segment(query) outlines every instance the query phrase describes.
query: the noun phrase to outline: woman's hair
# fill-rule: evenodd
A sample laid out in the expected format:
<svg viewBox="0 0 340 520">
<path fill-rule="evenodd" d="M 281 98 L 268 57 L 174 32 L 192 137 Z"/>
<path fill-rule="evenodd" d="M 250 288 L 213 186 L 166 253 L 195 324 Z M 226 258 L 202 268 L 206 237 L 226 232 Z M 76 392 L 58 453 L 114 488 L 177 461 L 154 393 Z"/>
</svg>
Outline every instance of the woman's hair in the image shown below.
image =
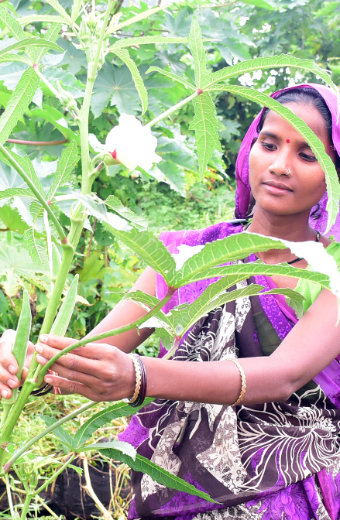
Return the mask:
<svg viewBox="0 0 340 520">
<path fill-rule="evenodd" d="M 298 103 L 309 104 L 315 107 L 322 117 L 331 143 L 333 144 L 332 135 L 332 117 L 329 109 L 319 92 L 311 87 L 305 87 L 293 88 L 289 90 L 279 93 L 275 98 L 280 104 L 284 105 L 290 103 Z M 268 108 L 264 108 L 259 122 L 256 130 L 260 133 L 269 110 Z M 338 171 L 340 171 L 340 159 L 333 145 L 335 153 L 335 166 Z"/>
</svg>

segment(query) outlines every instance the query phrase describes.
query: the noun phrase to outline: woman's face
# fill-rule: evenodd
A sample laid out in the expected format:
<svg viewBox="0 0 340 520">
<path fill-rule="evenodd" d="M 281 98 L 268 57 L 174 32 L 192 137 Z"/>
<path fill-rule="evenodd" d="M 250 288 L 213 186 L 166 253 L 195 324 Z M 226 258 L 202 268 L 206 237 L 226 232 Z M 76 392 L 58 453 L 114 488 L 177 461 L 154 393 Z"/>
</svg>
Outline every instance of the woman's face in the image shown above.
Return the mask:
<svg viewBox="0 0 340 520">
<path fill-rule="evenodd" d="M 273 111 L 269 111 L 266 117 L 261 131 L 251 150 L 249 160 L 249 179 L 252 193 L 256 201 L 256 207 L 260 206 L 264 211 L 278 215 L 290 215 L 306 213 L 322 198 L 326 188 L 324 173 L 309 146 L 301 135 L 284 119 Z M 291 103 L 285 105 L 307 124 L 325 145 L 326 151 L 334 161 L 334 151 L 326 129 L 324 120 L 320 113 L 312 104 L 298 103 Z"/>
</svg>

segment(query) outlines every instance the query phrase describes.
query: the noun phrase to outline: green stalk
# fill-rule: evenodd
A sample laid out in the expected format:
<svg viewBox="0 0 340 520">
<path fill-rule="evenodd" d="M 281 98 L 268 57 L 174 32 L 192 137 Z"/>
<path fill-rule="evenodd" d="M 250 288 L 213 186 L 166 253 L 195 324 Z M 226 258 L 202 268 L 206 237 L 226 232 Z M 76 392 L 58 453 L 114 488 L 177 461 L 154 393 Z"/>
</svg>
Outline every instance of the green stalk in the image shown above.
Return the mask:
<svg viewBox="0 0 340 520">
<path fill-rule="evenodd" d="M 165 111 L 145 125 L 145 127 L 151 127 L 167 117 L 177 110 L 178 110 L 191 101 L 203 92 L 200 90 L 196 90 L 196 91 L 175 105 L 171 107 Z"/>
<path fill-rule="evenodd" d="M 89 151 L 88 132 L 88 124 L 90 107 L 93 89 L 99 68 L 100 55 L 102 51 L 103 44 L 112 6 L 112 2 L 108 2 L 100 34 L 96 51 L 93 60 L 88 65 L 88 71 L 87 80 L 83 103 L 79 114 L 80 124 L 81 161 L 82 163 L 82 185 L 81 190 L 83 194 L 89 194 L 91 190 L 91 181 L 89 173 L 90 166 L 91 164 Z"/>
<path fill-rule="evenodd" d="M 91 401 L 82 406 L 78 409 L 63 417 L 51 425 L 24 444 L 21 448 L 16 451 L 4 466 L 5 472 L 7 473 L 18 458 L 27 451 L 30 447 L 56 428 L 73 419 L 78 415 L 86 411 L 98 403 Z"/>
<path fill-rule="evenodd" d="M 26 183 L 29 187 L 37 199 L 44 208 L 53 222 L 60 238 L 62 242 L 66 238 L 64 230 L 55 215 L 51 208 L 48 204 L 47 200 L 44 199 L 36 188 L 34 184 L 26 173 L 22 168 L 12 156 L 10 152 L 0 143 L 0 149 L 12 167 L 17 171 L 20 176 Z"/>
</svg>

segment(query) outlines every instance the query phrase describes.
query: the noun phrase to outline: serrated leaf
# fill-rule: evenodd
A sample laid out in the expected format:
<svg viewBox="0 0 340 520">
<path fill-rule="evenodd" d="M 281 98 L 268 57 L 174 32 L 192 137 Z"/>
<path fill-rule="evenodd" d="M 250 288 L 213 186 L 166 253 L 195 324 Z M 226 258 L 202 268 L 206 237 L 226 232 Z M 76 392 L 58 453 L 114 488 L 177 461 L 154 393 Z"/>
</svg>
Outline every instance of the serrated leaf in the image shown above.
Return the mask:
<svg viewBox="0 0 340 520">
<path fill-rule="evenodd" d="M 158 73 L 167 77 L 173 81 L 177 82 L 194 91 L 196 90 L 196 87 L 184 78 L 176 75 L 168 71 L 155 66 L 153 66 L 148 68 L 146 72 L 148 74 L 154 72 L 158 72 Z"/>
<path fill-rule="evenodd" d="M 252 276 L 261 275 L 270 277 L 271 276 L 288 276 L 294 278 L 307 280 L 318 284 L 325 288 L 329 289 L 329 278 L 323 274 L 303 269 L 298 269 L 287 264 L 264 264 L 259 261 L 257 262 L 253 262 L 218 266 L 214 267 L 209 267 L 205 270 L 197 273 L 190 277 L 186 278 L 186 283 L 192 283 L 200 280 L 225 276 L 229 278 L 235 277 L 236 282 L 233 281 L 233 284 L 242 279 L 246 279 Z"/>
<path fill-rule="evenodd" d="M 28 113 L 33 117 L 43 119 L 48 122 L 52 124 L 62 135 L 70 141 L 74 141 L 74 131 L 68 127 L 66 122 L 62 113 L 55 108 L 45 104 L 43 109 L 35 108 Z"/>
<path fill-rule="evenodd" d="M 11 62 L 18 62 L 23 63 L 29 66 L 30 66 L 31 62 L 27 57 L 19 55 L 11 54 L 5 54 L 0 57 L 0 63 Z"/>
<path fill-rule="evenodd" d="M 76 433 L 71 444 L 73 449 L 81 451 L 81 447 L 90 439 L 96 430 L 106 425 L 112 421 L 118 418 L 132 415 L 144 406 L 152 401 L 152 399 L 146 399 L 144 404 L 139 407 L 133 408 L 125 402 L 119 402 L 105 408 L 88 419 L 79 429 Z"/>
<path fill-rule="evenodd" d="M 119 215 L 124 218 L 128 221 L 133 223 L 133 224 L 143 228 L 146 228 L 148 224 L 147 220 L 141 215 L 136 214 L 127 207 L 122 204 L 120 200 L 116 196 L 110 195 L 105 201 L 105 205 L 114 211 Z"/>
<path fill-rule="evenodd" d="M 63 17 L 55 15 L 42 15 L 37 14 L 33 15 L 29 15 L 18 18 L 18 22 L 23 26 L 31 24 L 40 23 L 56 23 L 61 24 L 65 23 L 65 21 Z"/>
<path fill-rule="evenodd" d="M 40 243 L 36 237 L 33 229 L 30 228 L 24 232 L 24 237 L 27 249 L 34 263 L 44 265 L 46 265 L 48 261 L 46 250 L 45 246 Z"/>
<path fill-rule="evenodd" d="M 93 444 L 86 445 L 77 450 L 78 451 L 83 452 L 95 450 L 97 452 L 105 449 L 112 449 L 119 450 L 123 454 L 128 456 L 135 460 L 136 454 L 136 450 L 129 443 L 117 440 L 112 440 L 114 441 L 101 442 Z"/>
<path fill-rule="evenodd" d="M 0 6 L 0 26 L 6 26 L 12 35 L 19 41 L 24 39 L 28 36 L 22 28 L 7 6 Z"/>
<path fill-rule="evenodd" d="M 123 28 L 130 25 L 141 21 L 166 8 L 165 4 L 164 6 L 148 9 L 139 14 L 136 15 L 123 22 L 119 23 L 118 22 L 116 17 L 113 17 L 110 23 L 106 32 L 106 35 L 119 31 Z"/>
<path fill-rule="evenodd" d="M 227 292 L 223 292 L 232 285 L 234 285 L 234 280 L 232 276 L 231 281 L 227 278 L 222 279 L 208 286 L 206 290 L 191 304 L 182 309 L 176 309 L 171 312 L 171 319 L 176 325 L 178 333 L 183 336 L 199 319 L 207 314 L 214 309 L 238 298 L 248 297 L 256 295 L 263 289 L 263 286 L 255 284 L 251 284 L 246 287 Z M 177 328 L 181 326 L 181 330 Z M 239 278 L 236 282 L 240 281 Z"/>
<path fill-rule="evenodd" d="M 197 20 L 194 16 L 193 18 L 191 28 L 188 40 L 188 44 L 193 57 L 194 63 L 194 69 L 196 85 L 197 89 L 201 89 L 211 78 L 212 74 L 207 70 L 206 63 L 206 57 L 204 48 L 203 43 L 201 30 Z"/>
<path fill-rule="evenodd" d="M 3 113 L 0 118 L 0 143 L 3 144 L 8 138 L 19 120 L 23 115 L 27 109 L 39 85 L 39 79 L 33 68 L 29 68 L 22 75 Z"/>
<path fill-rule="evenodd" d="M 216 108 L 208 92 L 204 92 L 193 99 L 195 115 L 191 125 L 195 132 L 195 136 L 198 155 L 200 175 L 203 177 L 207 164 L 214 151 L 221 151 L 221 147 L 218 134 L 218 123 L 216 115 Z"/>
<path fill-rule="evenodd" d="M 60 426 L 57 426 L 53 431 L 53 432 L 58 438 L 64 446 L 70 450 L 72 447 L 72 440 L 73 440 L 70 434 Z M 53 425 L 56 421 L 55 417 L 48 416 L 42 415 L 42 417 L 46 425 L 49 426 Z"/>
<path fill-rule="evenodd" d="M 21 156 L 12 151 L 7 150 L 7 151 L 15 162 L 19 164 L 24 171 L 28 178 L 34 185 L 34 186 L 41 196 L 42 198 L 46 198 L 46 196 L 42 185 L 36 173 L 32 163 L 28 156 Z M 12 165 L 9 161 L 7 157 L 0 151 L 0 157 L 1 161 L 8 165 L 12 167 Z M 19 175 L 21 173 L 15 172 Z M 25 182 L 27 180 L 23 179 Z"/>
<path fill-rule="evenodd" d="M 61 23 L 53 23 L 48 29 L 46 33 L 44 35 L 44 40 L 53 43 L 56 41 L 59 35 L 62 25 Z M 47 49 L 41 48 L 43 49 L 32 49 L 31 53 L 30 54 L 34 63 L 39 63 L 42 58 L 46 53 Z M 63 52 L 63 49 L 60 50 Z"/>
<path fill-rule="evenodd" d="M 7 188 L 9 189 L 1 190 L 0 193 L 0 200 L 16 196 L 19 197 L 30 197 L 35 198 L 35 197 L 29 189 L 23 188 Z"/>
<path fill-rule="evenodd" d="M 208 89 L 221 82 L 234 77 L 238 77 L 243 74 L 259 70 L 263 70 L 272 68 L 289 67 L 295 68 L 311 72 L 322 79 L 337 93 L 338 89 L 334 82 L 332 80 L 330 73 L 326 70 L 318 66 L 314 61 L 307 59 L 302 59 L 282 54 L 278 56 L 259 58 L 255 58 L 238 63 L 238 64 L 223 68 L 213 73 L 210 80 L 201 88 Z"/>
<path fill-rule="evenodd" d="M 201 272 L 204 278 L 204 272 L 211 267 L 220 265 L 235 260 L 246 258 L 252 253 L 272 249 L 285 249 L 286 247 L 283 243 L 277 240 L 252 233 L 246 232 L 234 235 L 207 244 L 196 254 L 188 259 L 180 270 L 175 275 L 172 285 L 176 288 L 186 284 Z"/>
<path fill-rule="evenodd" d="M 64 50 L 54 43 L 45 40 L 40 38 L 25 38 L 25 39 L 11 45 L 0 50 L 0 58 L 5 54 L 14 50 L 25 50 L 30 47 L 44 47 L 61 52 Z"/>
<path fill-rule="evenodd" d="M 161 310 L 160 309 L 152 318 L 143 324 L 143 327 L 159 328 L 161 327 L 166 329 L 166 332 L 172 336 L 176 335 L 176 324 L 172 318 Z M 159 299 L 148 294 L 138 290 L 138 291 L 129 292 L 124 295 L 124 299 L 127 299 L 142 304 L 140 305 L 148 310 L 150 310 L 155 307 L 160 301 Z"/>
<path fill-rule="evenodd" d="M 78 147 L 76 142 L 72 141 L 63 151 L 58 161 L 56 173 L 53 177 L 53 182 L 50 188 L 47 196 L 48 200 L 52 199 L 60 186 L 68 182 L 70 178 L 75 166 L 79 159 Z"/>
<path fill-rule="evenodd" d="M 68 14 L 61 4 L 60 4 L 58 0 L 46 0 L 46 1 L 55 11 L 59 13 L 59 15 L 63 18 L 64 22 L 68 23 L 68 24 L 72 23 L 70 16 Z"/>
<path fill-rule="evenodd" d="M 143 261 L 157 272 L 161 274 L 169 286 L 172 285 L 171 280 L 173 279 L 175 271 L 175 261 L 162 242 L 154 236 L 151 232 L 132 229 L 131 231 L 121 231 L 113 228 L 111 232 L 121 240 L 139 256 L 143 259 Z"/>
<path fill-rule="evenodd" d="M 148 105 L 148 94 L 144 84 L 143 80 L 135 63 L 131 58 L 128 51 L 125 49 L 115 49 L 111 51 L 114 52 L 128 68 L 131 74 L 139 96 L 142 106 L 142 116 L 146 112 Z"/>
<path fill-rule="evenodd" d="M 202 498 L 210 502 L 214 502 L 208 494 L 199 490 L 178 477 L 173 475 L 141 455 L 137 454 L 135 460 L 128 456 L 116 450 L 110 449 L 106 450 L 102 450 L 102 453 L 110 458 L 127 464 L 135 471 L 146 473 L 151 476 L 154 480 L 160 484 L 178 491 L 182 491 Z"/>
<path fill-rule="evenodd" d="M 327 229 L 324 231 L 327 233 L 336 219 L 339 210 L 340 190 L 340 184 L 338 180 L 338 175 L 333 162 L 329 155 L 326 153 L 324 145 L 321 140 L 317 137 L 307 124 L 297 116 L 286 106 L 279 103 L 279 102 L 263 93 L 250 88 L 230 85 L 225 85 L 224 90 L 256 102 L 263 106 L 267 107 L 277 113 L 289 122 L 294 129 L 296 130 L 305 138 L 318 161 L 325 174 L 328 197 L 327 208 L 328 216 Z"/>
</svg>

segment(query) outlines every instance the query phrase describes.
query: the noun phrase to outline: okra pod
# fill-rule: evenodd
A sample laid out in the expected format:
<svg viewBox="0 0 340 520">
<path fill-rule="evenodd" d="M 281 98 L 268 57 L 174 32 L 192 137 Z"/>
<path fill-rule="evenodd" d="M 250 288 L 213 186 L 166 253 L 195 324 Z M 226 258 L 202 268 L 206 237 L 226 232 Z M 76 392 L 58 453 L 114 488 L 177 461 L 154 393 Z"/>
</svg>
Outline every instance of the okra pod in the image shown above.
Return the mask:
<svg viewBox="0 0 340 520">
<path fill-rule="evenodd" d="M 51 329 L 50 333 L 55 334 L 61 336 L 65 335 L 74 310 L 77 295 L 78 283 L 79 275 L 76 275 L 73 280 L 62 304 L 59 310 Z"/>
<path fill-rule="evenodd" d="M 17 376 L 20 381 L 22 373 L 26 357 L 29 338 L 30 335 L 32 318 L 28 292 L 24 289 L 23 296 L 22 307 L 17 327 L 15 340 L 12 352 L 18 364 L 19 368 Z M 13 389 L 11 398 L 3 400 L 4 406 L 12 405 L 17 400 L 18 389 Z"/>
</svg>

